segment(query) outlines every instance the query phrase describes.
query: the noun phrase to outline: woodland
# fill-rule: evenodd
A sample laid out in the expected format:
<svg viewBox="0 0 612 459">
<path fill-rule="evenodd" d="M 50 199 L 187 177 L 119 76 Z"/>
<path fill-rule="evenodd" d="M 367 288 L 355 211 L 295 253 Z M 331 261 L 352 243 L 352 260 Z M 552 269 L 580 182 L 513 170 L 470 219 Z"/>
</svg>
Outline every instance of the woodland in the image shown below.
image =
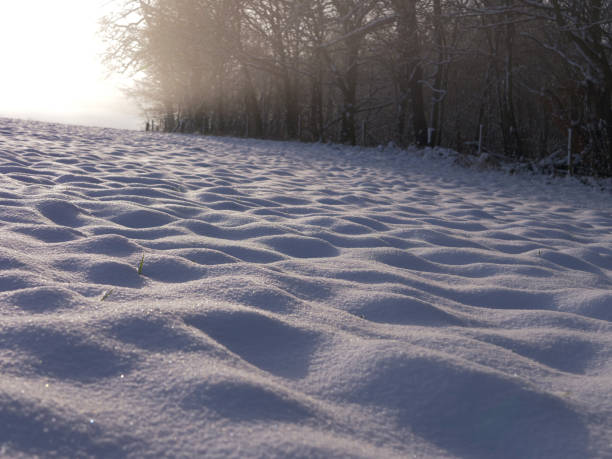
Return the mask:
<svg viewBox="0 0 612 459">
<path fill-rule="evenodd" d="M 612 177 L 612 0 L 513 0 L 125 0 L 100 22 L 106 45 L 105 60 L 112 72 L 129 73 L 135 82 L 128 94 L 139 101 L 147 118 L 147 128 L 154 130 L 373 146 L 380 145 L 447 147 L 468 155 L 486 151 L 517 162 L 535 163 L 544 159 L 569 173 Z"/>
</svg>

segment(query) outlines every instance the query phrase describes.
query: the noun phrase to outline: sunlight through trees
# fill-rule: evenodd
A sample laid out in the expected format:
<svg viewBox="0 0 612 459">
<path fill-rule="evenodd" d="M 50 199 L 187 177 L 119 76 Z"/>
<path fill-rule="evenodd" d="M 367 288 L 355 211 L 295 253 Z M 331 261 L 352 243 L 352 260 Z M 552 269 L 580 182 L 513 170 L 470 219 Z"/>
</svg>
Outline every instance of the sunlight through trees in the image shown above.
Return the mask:
<svg viewBox="0 0 612 459">
<path fill-rule="evenodd" d="M 472 154 L 482 132 L 484 148 L 518 160 L 534 160 L 569 150 L 574 153 L 577 166 L 586 173 L 612 175 L 612 3 L 608 0 L 569 1 L 549 0 L 243 0 L 127 0 L 121 9 L 103 19 L 102 30 L 108 44 L 106 61 L 114 70 L 131 73 L 137 83 L 132 95 L 145 104 L 148 119 L 165 131 L 192 132 L 372 145 L 386 143 L 448 146 Z"/>
</svg>

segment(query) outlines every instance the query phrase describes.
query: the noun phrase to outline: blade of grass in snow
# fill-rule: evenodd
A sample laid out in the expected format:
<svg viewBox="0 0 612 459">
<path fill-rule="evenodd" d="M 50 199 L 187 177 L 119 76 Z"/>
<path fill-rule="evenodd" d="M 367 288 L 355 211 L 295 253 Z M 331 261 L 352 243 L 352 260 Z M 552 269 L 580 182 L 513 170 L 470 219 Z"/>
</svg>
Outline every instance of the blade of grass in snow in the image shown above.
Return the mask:
<svg viewBox="0 0 612 459">
<path fill-rule="evenodd" d="M 141 275 L 143 270 L 144 260 L 144 254 L 143 254 L 138 266 L 138 270 L 137 271 L 139 275 Z"/>
</svg>

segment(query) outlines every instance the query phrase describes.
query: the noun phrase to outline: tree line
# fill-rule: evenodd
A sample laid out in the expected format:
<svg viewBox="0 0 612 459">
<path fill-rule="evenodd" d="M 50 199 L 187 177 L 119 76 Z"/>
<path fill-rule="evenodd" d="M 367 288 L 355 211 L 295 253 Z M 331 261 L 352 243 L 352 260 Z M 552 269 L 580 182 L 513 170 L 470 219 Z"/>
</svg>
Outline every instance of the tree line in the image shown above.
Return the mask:
<svg viewBox="0 0 612 459">
<path fill-rule="evenodd" d="M 584 173 L 612 176 L 612 0 L 141 0 L 124 0 L 123 4 L 102 20 L 102 31 L 107 43 L 106 61 L 114 71 L 130 72 L 135 82 L 130 94 L 139 99 L 150 121 L 165 131 L 174 131 L 370 145 L 381 144 L 447 146 L 463 152 L 473 151 L 478 140 L 489 150 L 516 160 L 532 161 L 555 154 L 574 153 L 576 164 Z"/>
</svg>

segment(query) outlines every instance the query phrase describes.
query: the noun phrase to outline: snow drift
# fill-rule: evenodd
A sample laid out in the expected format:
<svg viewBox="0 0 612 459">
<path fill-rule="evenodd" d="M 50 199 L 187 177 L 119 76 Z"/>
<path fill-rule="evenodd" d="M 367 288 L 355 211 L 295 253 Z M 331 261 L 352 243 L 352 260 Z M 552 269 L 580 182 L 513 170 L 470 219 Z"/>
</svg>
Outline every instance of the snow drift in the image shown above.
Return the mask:
<svg viewBox="0 0 612 459">
<path fill-rule="evenodd" d="M 434 152 L 396 151 L 234 139 L 150 134 L 65 126 L 1 119 L 0 132 L 0 453 L 4 456 L 129 456 L 488 457 L 611 457 L 612 451 L 612 216 L 609 195 L 563 179 L 544 185 L 539 179 L 460 169 Z"/>
</svg>

